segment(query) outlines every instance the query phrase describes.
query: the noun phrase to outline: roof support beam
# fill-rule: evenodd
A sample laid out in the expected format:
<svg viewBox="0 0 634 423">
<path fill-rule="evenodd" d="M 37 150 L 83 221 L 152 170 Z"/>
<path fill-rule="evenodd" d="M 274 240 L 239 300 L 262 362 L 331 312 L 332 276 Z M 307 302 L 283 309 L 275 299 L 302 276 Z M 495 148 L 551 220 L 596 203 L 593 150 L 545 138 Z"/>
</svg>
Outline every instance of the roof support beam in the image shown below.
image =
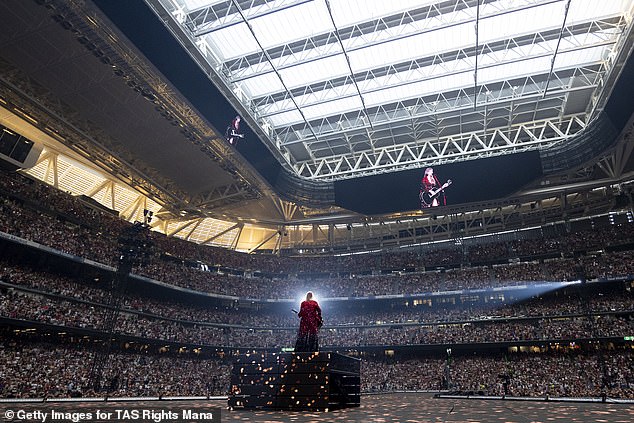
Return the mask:
<svg viewBox="0 0 634 423">
<path fill-rule="evenodd" d="M 508 39 L 492 40 L 481 45 L 478 49 L 468 46 L 447 51 L 437 52 L 430 56 L 413 58 L 408 61 L 387 65 L 357 73 L 311 84 L 291 90 L 291 94 L 297 97 L 309 95 L 315 96 L 323 91 L 332 90 L 352 84 L 352 79 L 363 81 L 370 81 L 376 78 L 390 76 L 398 81 L 397 75 L 404 72 L 419 72 L 421 79 L 429 80 L 458 73 L 447 69 L 462 68 L 469 70 L 477 53 L 486 52 L 486 57 L 497 64 L 503 62 L 498 56 L 515 49 L 513 59 L 504 59 L 504 63 L 513 63 L 531 58 L 547 57 L 555 53 L 547 42 L 556 40 L 561 32 L 552 30 L 546 30 L 534 34 L 533 38 L 521 35 Z M 566 50 L 577 49 L 581 47 L 590 48 L 607 42 L 612 43 L 610 38 L 605 36 L 602 31 L 619 30 L 620 20 L 581 22 L 565 29 L 569 37 L 580 36 L 585 36 L 586 40 L 583 45 L 577 45 Z M 267 104 L 271 104 L 285 100 L 286 92 L 282 91 L 259 96 L 252 99 L 254 106 L 268 113 L 273 113 L 266 110 Z M 538 51 L 521 51 L 523 47 L 534 45 L 540 43 L 542 48 Z M 366 86 L 364 92 L 370 92 Z M 310 102 L 311 105 L 320 103 Z M 399 85 L 394 83 L 390 87 Z M 258 76 L 254 74 L 251 78 Z"/>
<path fill-rule="evenodd" d="M 192 235 L 204 220 L 205 219 L 198 219 L 191 229 L 184 238 L 185 240 L 190 241 L 190 239 Z"/>
<path fill-rule="evenodd" d="M 397 16 L 393 16 L 375 19 L 369 27 L 373 29 L 369 32 L 358 24 L 345 28 L 341 32 L 348 33 L 351 37 L 357 34 L 361 34 L 370 40 L 358 46 L 348 49 L 349 53 L 372 47 L 389 42 L 410 38 L 423 34 L 442 30 L 475 21 L 476 17 L 467 0 L 454 0 L 453 12 L 463 12 L 458 15 L 454 13 L 443 13 L 434 5 L 426 6 L 430 8 L 412 17 L 411 12 L 402 12 Z M 270 68 L 248 74 L 240 74 L 241 70 L 247 69 L 255 64 L 265 62 L 267 57 L 262 53 L 258 53 L 256 57 L 250 55 L 225 64 L 230 73 L 235 76 L 229 81 L 234 83 L 252 77 L 271 73 Z M 419 31 L 397 32 L 387 38 L 373 28 L 390 28 L 394 26 L 394 22 L 401 22 L 411 20 L 424 20 L 429 19 L 435 23 L 441 21 L 437 26 L 423 25 Z M 317 60 L 334 56 L 341 53 L 328 50 L 316 56 L 306 54 L 304 59 L 286 60 L 288 64 L 279 66 L 277 70 L 282 70 Z M 487 15 L 487 19 L 552 3 L 556 3 L 563 0 L 550 0 L 545 2 L 535 1 L 529 4 L 506 9 Z M 326 39 L 330 43 L 337 42 L 333 34 L 318 34 L 310 39 L 305 40 L 306 45 L 321 46 L 324 42 L 320 42 L 315 38 Z M 288 45 L 280 50 L 294 56 L 296 49 Z M 492 0 L 480 0 L 489 3 Z"/>
<path fill-rule="evenodd" d="M 106 188 L 110 181 L 106 179 L 100 184 L 95 187 L 91 190 L 86 193 L 85 195 L 92 198 L 92 197 L 105 188 Z"/>
<path fill-rule="evenodd" d="M 219 5 L 217 4 L 192 11 L 187 14 L 185 24 L 192 30 L 194 37 L 200 37 L 207 34 L 239 24 L 242 20 L 235 13 L 231 13 L 231 7 L 227 8 L 223 17 L 217 13 Z M 268 2 L 252 2 L 250 9 L 254 9 L 253 13 L 249 13 L 249 19 L 251 20 L 307 3 L 315 0 L 293 0 L 295 1 L 286 0 L 281 2 L 281 5 L 277 7 L 271 7 Z M 231 1 L 226 3 L 230 6 Z M 280 3 L 279 1 L 274 3 Z"/>
<path fill-rule="evenodd" d="M 546 81 L 546 85 L 543 96 L 545 99 L 546 93 L 547 95 L 548 87 L 550 82 L 550 78 L 553 72 L 557 55 L 559 48 L 564 32 L 566 25 L 567 18 L 569 11 L 571 0 L 567 0 L 565 8 L 564 16 L 560 32 L 554 54 L 551 60 L 551 65 L 547 80 Z"/>
<path fill-rule="evenodd" d="M 334 28 L 334 33 L 337 39 L 347 63 L 348 69 L 354 85 L 361 102 L 365 117 L 367 120 L 369 126 L 373 128 L 372 122 L 368 113 L 365 101 L 362 94 L 357 82 L 354 77 L 354 72 L 351 65 L 349 56 L 342 41 L 341 37 L 333 16 L 331 6 L 329 0 L 325 0 L 326 5 L 330 19 Z"/>
<path fill-rule="evenodd" d="M 383 125 L 393 128 L 404 122 L 410 123 L 412 119 L 423 119 L 437 114 L 440 118 L 456 118 L 465 113 L 473 113 L 472 107 L 471 92 L 467 89 L 460 89 L 450 93 L 437 93 L 410 101 L 403 101 L 393 104 L 378 107 L 372 112 L 375 118 L 375 123 L 380 121 L 381 125 L 375 128 L 379 131 Z M 503 81 L 495 83 L 482 85 L 479 90 L 491 93 L 487 102 L 488 107 L 504 107 L 513 100 L 517 103 L 519 95 L 523 102 L 530 101 L 539 101 L 543 92 L 543 86 L 534 76 L 512 81 Z M 577 68 L 562 71 L 557 91 L 551 90 L 548 98 L 555 100 L 569 92 L 592 89 L 596 87 L 601 74 L 597 63 L 590 67 Z M 342 121 L 349 122 L 351 126 L 359 113 L 351 115 L 347 114 L 324 117 L 315 127 L 320 131 L 322 139 L 326 141 L 331 137 L 340 137 L 340 131 L 336 122 Z M 303 127 L 296 125 L 278 129 L 278 134 L 281 138 L 300 137 L 283 142 L 283 146 L 306 142 L 310 135 L 304 136 Z M 585 84 L 572 88 L 568 87 L 571 79 L 575 77 L 577 82 Z M 368 125 L 361 125 L 354 130 L 364 130 Z M 561 107 L 562 99 L 556 102 Z M 561 115 L 559 108 L 555 114 Z M 313 149 L 317 154 L 317 149 L 313 145 Z M 406 113 L 407 109 L 415 112 Z M 402 112 L 396 114 L 394 110 Z"/>
<path fill-rule="evenodd" d="M 239 223 L 238 225 L 238 229 L 234 238 L 229 248 L 232 250 L 236 250 L 239 243 L 240 238 L 244 228 L 244 224 L 243 223 Z"/>
<path fill-rule="evenodd" d="M 190 226 L 194 224 L 200 220 L 202 220 L 202 218 L 197 218 L 199 219 L 194 219 L 189 221 L 182 224 L 172 231 L 170 232 L 166 232 L 167 237 L 171 237 L 175 235 Z"/>
<path fill-rule="evenodd" d="M 557 116 L 537 122 L 529 122 L 496 128 L 486 128 L 486 133 L 480 131 L 422 140 L 415 145 L 408 144 L 394 145 L 377 149 L 375 153 L 365 152 L 352 158 L 345 156 L 333 156 L 325 157 L 316 162 L 300 162 L 295 165 L 295 170 L 303 176 L 310 179 L 326 179 L 354 177 L 372 174 L 391 167 L 402 169 L 419 168 L 421 164 L 430 165 L 504 154 L 507 149 L 520 147 L 525 150 L 551 145 L 567 138 L 585 127 L 588 116 L 582 114 L 561 119 Z"/>
<path fill-rule="evenodd" d="M 254 39 L 265 56 L 272 69 L 273 69 L 283 87 L 285 91 L 289 93 L 291 101 L 294 103 L 295 107 L 301 116 L 307 126 L 312 133 L 315 140 L 318 139 L 317 135 L 313 130 L 304 113 L 302 108 L 298 105 L 296 101 L 292 95 L 290 95 L 290 91 L 281 75 L 277 69 L 271 58 L 262 45 L 254 30 L 252 26 L 241 9 L 236 0 L 232 0 L 232 2 L 237 9 L 240 15 L 247 26 Z"/>
<path fill-rule="evenodd" d="M 479 32 L 480 10 L 480 0 L 477 0 L 476 12 L 475 29 L 475 50 L 474 59 L 475 63 L 474 70 L 474 88 L 473 109 L 475 110 L 477 106 L 478 84 L 478 67 L 479 45 Z"/>
<path fill-rule="evenodd" d="M 59 188 L 59 182 L 58 165 L 57 160 L 59 155 L 51 153 L 49 154 L 46 175 L 44 181 L 48 181 L 51 173 L 53 177 L 53 184 L 52 184 L 55 188 Z"/>
<path fill-rule="evenodd" d="M 205 245 L 218 238 L 235 229 L 239 227 L 242 228 L 243 224 L 239 223 L 236 223 L 228 228 L 208 238 L 201 243 L 201 245 Z"/>
<path fill-rule="evenodd" d="M 269 236 L 267 237 L 262 241 L 250 250 L 248 251 L 249 255 L 258 249 L 265 244 L 274 237 L 277 236 L 281 237 L 283 235 L 282 234 L 281 230 L 277 230 L 279 231 L 274 232 Z"/>
<path fill-rule="evenodd" d="M 120 216 L 124 219 L 130 221 L 136 214 L 141 205 L 144 205 L 146 198 L 140 193 L 135 200 L 128 205 L 125 209 L 120 212 Z"/>
</svg>

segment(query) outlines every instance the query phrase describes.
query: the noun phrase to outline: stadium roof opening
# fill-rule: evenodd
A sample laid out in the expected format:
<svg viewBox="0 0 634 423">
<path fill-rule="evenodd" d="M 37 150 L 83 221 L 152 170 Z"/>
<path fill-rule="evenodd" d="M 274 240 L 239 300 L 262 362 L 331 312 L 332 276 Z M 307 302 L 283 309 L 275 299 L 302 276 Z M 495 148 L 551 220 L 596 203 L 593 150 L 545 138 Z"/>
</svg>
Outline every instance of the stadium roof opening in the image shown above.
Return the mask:
<svg viewBox="0 0 634 423">
<path fill-rule="evenodd" d="M 602 105 L 605 79 L 621 60 L 621 46 L 630 35 L 633 0 L 447 0 L 443 1 L 293 0 L 208 1 L 204 0 L 146 0 L 190 52 L 194 52 L 202 67 L 216 75 L 224 95 L 238 100 L 251 121 L 262 129 L 269 147 L 286 167 L 304 178 L 332 180 L 418 167 L 422 161 L 434 164 L 540 148 L 561 142 L 583 129 Z"/>
</svg>

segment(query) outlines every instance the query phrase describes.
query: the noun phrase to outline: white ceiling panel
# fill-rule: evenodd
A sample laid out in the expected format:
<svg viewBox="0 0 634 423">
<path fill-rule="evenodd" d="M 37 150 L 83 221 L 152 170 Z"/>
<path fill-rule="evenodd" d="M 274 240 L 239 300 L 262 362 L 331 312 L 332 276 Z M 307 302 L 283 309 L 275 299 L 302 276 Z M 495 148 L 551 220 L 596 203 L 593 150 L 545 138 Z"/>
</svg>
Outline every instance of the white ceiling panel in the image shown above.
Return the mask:
<svg viewBox="0 0 634 423">
<path fill-rule="evenodd" d="M 264 48 L 269 48 L 286 44 L 293 41 L 304 39 L 331 29 L 332 25 L 326 9 L 322 6 L 320 0 L 306 3 L 274 13 L 253 19 L 250 22 L 257 37 Z"/>
<path fill-rule="evenodd" d="M 145 0 L 164 3 L 167 11 L 176 2 L 188 15 L 183 26 L 193 39 L 204 40 L 213 54 L 206 56 L 223 81 L 218 87 L 231 96 L 238 87 L 245 94 L 241 101 L 255 122 L 267 122 L 271 127 L 270 148 L 274 151 L 286 143 L 301 142 L 305 148 L 279 152 L 283 164 L 301 174 L 306 165 L 327 170 L 311 177 L 332 179 L 352 177 L 387 170 L 363 167 L 363 171 L 339 173 L 319 158 L 308 164 L 305 157 L 322 157 L 328 151 L 349 156 L 350 163 L 357 161 L 360 153 L 375 154 L 375 145 L 399 145 L 416 148 L 419 137 L 411 132 L 419 118 L 426 127 L 430 124 L 429 114 L 442 109 L 444 119 L 437 119 L 437 134 L 448 132 L 441 125 L 480 116 L 481 122 L 473 122 L 473 127 L 509 126 L 514 116 L 501 112 L 494 120 L 479 112 L 484 103 L 513 101 L 531 111 L 531 116 L 550 116 L 553 110 L 565 110 L 565 92 L 572 77 L 588 90 L 601 89 L 600 80 L 627 56 L 617 54 L 632 37 L 633 0 L 494 0 L 485 2 L 476 0 L 331 0 L 219 1 Z M 594 111 L 590 98 L 601 96 L 601 91 L 585 97 L 588 122 Z M 348 154 L 342 150 L 352 136 L 362 138 Z M 401 168 L 396 160 L 392 171 Z M 584 110 L 583 105 L 577 105 L 574 110 Z M 500 149 L 490 154 L 505 154 Z"/>
</svg>

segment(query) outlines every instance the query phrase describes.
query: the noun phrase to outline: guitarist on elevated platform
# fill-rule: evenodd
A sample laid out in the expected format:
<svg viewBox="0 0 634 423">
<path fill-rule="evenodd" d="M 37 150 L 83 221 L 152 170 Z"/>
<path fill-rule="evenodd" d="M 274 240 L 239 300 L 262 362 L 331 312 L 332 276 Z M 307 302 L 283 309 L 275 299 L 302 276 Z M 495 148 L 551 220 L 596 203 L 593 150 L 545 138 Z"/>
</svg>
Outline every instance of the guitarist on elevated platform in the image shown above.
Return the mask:
<svg viewBox="0 0 634 423">
<path fill-rule="evenodd" d="M 439 180 L 433 171 L 433 168 L 429 167 L 425 171 L 424 175 L 421 181 L 420 193 L 421 209 L 439 206 L 440 205 L 446 205 L 446 197 L 444 191 L 453 181 L 449 180 L 444 184 L 441 184 Z"/>
<path fill-rule="evenodd" d="M 241 118 L 238 114 L 232 121 L 230 125 L 226 128 L 225 138 L 231 145 L 236 146 L 239 139 L 244 139 L 244 134 L 240 133 L 240 124 Z"/>
</svg>

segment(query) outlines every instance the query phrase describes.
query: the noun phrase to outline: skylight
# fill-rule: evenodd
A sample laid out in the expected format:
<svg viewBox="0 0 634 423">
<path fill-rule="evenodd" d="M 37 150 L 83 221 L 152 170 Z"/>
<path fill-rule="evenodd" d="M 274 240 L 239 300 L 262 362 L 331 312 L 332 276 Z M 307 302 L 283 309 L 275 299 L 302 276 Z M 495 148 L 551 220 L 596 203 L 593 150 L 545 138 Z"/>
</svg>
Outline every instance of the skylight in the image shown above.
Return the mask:
<svg viewBox="0 0 634 423">
<path fill-rule="evenodd" d="M 166 10 L 183 28 L 182 43 L 198 48 L 208 70 L 217 74 L 223 82 L 218 87 L 228 95 L 241 91 L 244 95 L 241 100 L 248 122 L 267 128 L 269 147 L 286 166 L 304 178 L 331 180 L 432 164 L 448 158 L 429 156 L 424 160 L 394 161 L 389 167 L 379 166 L 378 156 L 386 148 L 419 149 L 456 131 L 439 123 L 434 136 L 415 130 L 433 117 L 438 121 L 480 111 L 483 129 L 515 131 L 515 121 L 498 117 L 511 103 L 531 103 L 536 117 L 553 125 L 567 124 L 573 117 L 585 124 L 593 117 L 607 76 L 622 58 L 618 53 L 631 34 L 631 22 L 634 0 L 460 0 L 438 1 L 331 0 L 219 1 L 185 0 L 145 0 L 155 8 Z M 464 160 L 486 154 L 507 154 L 504 149 L 489 151 L 468 151 L 451 160 Z M 356 164 L 353 171 L 342 172 L 330 164 L 343 159 Z M 567 137 L 543 138 L 543 146 L 564 141 L 575 132 L 567 132 Z M 586 92 L 573 100 L 584 104 L 567 104 L 570 90 Z M 542 144 L 527 136 L 527 148 L 537 148 Z M 495 120 L 486 121 L 489 115 L 497 115 Z M 351 136 L 362 142 L 350 143 Z"/>
</svg>

